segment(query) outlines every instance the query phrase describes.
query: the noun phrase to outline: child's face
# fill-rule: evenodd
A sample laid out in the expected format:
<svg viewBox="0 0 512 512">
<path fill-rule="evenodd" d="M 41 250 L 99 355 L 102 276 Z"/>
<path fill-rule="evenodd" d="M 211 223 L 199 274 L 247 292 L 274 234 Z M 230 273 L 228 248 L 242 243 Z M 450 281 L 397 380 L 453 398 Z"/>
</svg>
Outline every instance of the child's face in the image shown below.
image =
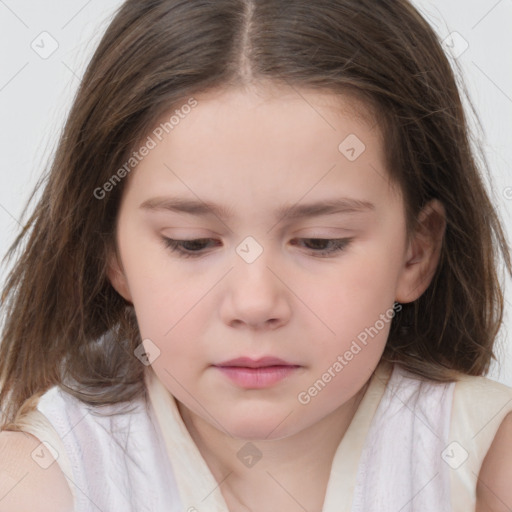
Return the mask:
<svg viewBox="0 0 512 512">
<path fill-rule="evenodd" d="M 142 337 L 151 360 L 161 351 L 151 365 L 168 390 L 194 414 L 240 438 L 280 438 L 305 429 L 340 409 L 361 390 L 377 365 L 386 343 L 395 300 L 403 300 L 411 281 L 402 196 L 390 186 L 384 166 L 384 155 L 379 133 L 355 114 L 347 114 L 352 100 L 312 92 L 299 94 L 291 89 L 268 97 L 235 91 L 196 96 L 197 106 L 183 110 L 169 135 L 162 139 L 162 128 L 150 134 L 156 145 L 130 175 L 119 212 L 117 240 L 122 273 L 111 272 L 111 280 L 118 291 L 134 305 Z M 279 358 L 296 367 L 283 370 L 221 370 L 217 365 L 238 357 L 260 358 L 266 356 Z M 221 207 L 231 214 L 223 219 L 208 209 L 199 215 L 162 208 L 146 208 L 142 204 L 163 204 L 172 197 Z M 319 210 L 341 199 L 349 202 L 334 212 L 286 219 L 276 215 L 279 208 L 316 204 Z M 197 257 L 181 257 L 164 244 L 164 237 L 181 240 L 209 239 L 184 248 L 201 254 Z M 311 239 L 342 239 L 348 242 L 341 250 L 318 256 L 337 245 Z M 361 202 L 358 208 L 348 208 L 354 200 Z"/>
</svg>

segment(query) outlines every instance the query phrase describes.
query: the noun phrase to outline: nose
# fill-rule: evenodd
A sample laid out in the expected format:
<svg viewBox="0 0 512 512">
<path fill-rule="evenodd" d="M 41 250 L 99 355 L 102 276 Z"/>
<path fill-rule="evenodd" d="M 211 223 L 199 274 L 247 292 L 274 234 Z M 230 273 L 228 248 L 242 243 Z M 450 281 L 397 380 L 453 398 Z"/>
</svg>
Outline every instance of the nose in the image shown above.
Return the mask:
<svg viewBox="0 0 512 512">
<path fill-rule="evenodd" d="M 220 312 L 223 322 L 231 327 L 248 328 L 255 330 L 274 330 L 288 323 L 291 316 L 291 310 L 290 299 L 292 294 L 286 284 L 286 278 L 272 263 L 264 251 L 256 261 L 248 263 L 241 259 L 235 262 L 234 268 L 226 277 L 224 291 L 220 308 Z"/>
</svg>

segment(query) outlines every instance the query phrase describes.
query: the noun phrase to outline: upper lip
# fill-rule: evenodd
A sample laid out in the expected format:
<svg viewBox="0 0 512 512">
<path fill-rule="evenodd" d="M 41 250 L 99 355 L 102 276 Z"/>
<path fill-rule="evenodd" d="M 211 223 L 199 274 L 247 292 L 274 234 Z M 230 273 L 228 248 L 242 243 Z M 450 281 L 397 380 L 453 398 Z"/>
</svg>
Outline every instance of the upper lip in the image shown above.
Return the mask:
<svg viewBox="0 0 512 512">
<path fill-rule="evenodd" d="M 267 356 L 258 359 L 254 359 L 247 357 L 241 357 L 229 360 L 215 365 L 216 366 L 246 367 L 253 368 L 265 367 L 274 366 L 298 366 L 291 363 L 285 361 L 281 359 L 274 357 Z"/>
</svg>

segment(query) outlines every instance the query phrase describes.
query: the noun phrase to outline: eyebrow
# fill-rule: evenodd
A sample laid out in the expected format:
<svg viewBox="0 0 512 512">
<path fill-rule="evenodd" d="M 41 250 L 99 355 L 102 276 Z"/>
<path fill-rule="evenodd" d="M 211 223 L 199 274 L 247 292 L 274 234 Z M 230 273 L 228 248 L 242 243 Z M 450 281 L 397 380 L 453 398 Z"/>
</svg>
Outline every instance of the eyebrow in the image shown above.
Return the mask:
<svg viewBox="0 0 512 512">
<path fill-rule="evenodd" d="M 303 218 L 344 213 L 362 213 L 371 211 L 375 211 L 375 205 L 371 202 L 349 198 L 333 198 L 317 202 L 302 204 L 285 205 L 275 211 L 275 217 L 280 220 L 291 220 Z M 139 208 L 150 211 L 167 211 L 202 216 L 214 215 L 222 220 L 226 220 L 233 217 L 233 212 L 229 208 L 209 202 L 177 197 L 156 197 L 144 201 Z"/>
</svg>

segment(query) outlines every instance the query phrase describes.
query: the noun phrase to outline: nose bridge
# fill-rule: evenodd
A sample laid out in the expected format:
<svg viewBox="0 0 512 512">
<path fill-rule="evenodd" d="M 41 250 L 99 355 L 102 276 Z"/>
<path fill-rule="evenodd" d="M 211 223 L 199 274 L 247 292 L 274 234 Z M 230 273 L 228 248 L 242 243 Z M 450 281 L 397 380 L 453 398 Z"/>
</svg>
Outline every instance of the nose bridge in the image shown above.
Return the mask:
<svg viewBox="0 0 512 512">
<path fill-rule="evenodd" d="M 273 267 L 279 267 L 272 251 L 266 248 L 253 237 L 247 237 L 236 248 L 237 253 L 233 270 L 228 275 L 227 289 L 228 293 L 226 299 L 223 303 L 222 310 L 225 321 L 229 323 L 234 321 L 257 325 L 262 324 L 270 320 L 282 322 L 289 314 L 289 306 L 286 299 L 286 287 L 279 277 L 279 272 Z"/>
<path fill-rule="evenodd" d="M 246 286 L 250 286 L 256 291 L 264 288 L 273 287 L 275 276 L 270 270 L 275 262 L 272 262 L 271 251 L 268 245 L 261 242 L 252 236 L 247 236 L 236 248 L 237 257 L 234 272 L 232 277 L 236 285 L 238 280 L 243 289 Z"/>
</svg>

